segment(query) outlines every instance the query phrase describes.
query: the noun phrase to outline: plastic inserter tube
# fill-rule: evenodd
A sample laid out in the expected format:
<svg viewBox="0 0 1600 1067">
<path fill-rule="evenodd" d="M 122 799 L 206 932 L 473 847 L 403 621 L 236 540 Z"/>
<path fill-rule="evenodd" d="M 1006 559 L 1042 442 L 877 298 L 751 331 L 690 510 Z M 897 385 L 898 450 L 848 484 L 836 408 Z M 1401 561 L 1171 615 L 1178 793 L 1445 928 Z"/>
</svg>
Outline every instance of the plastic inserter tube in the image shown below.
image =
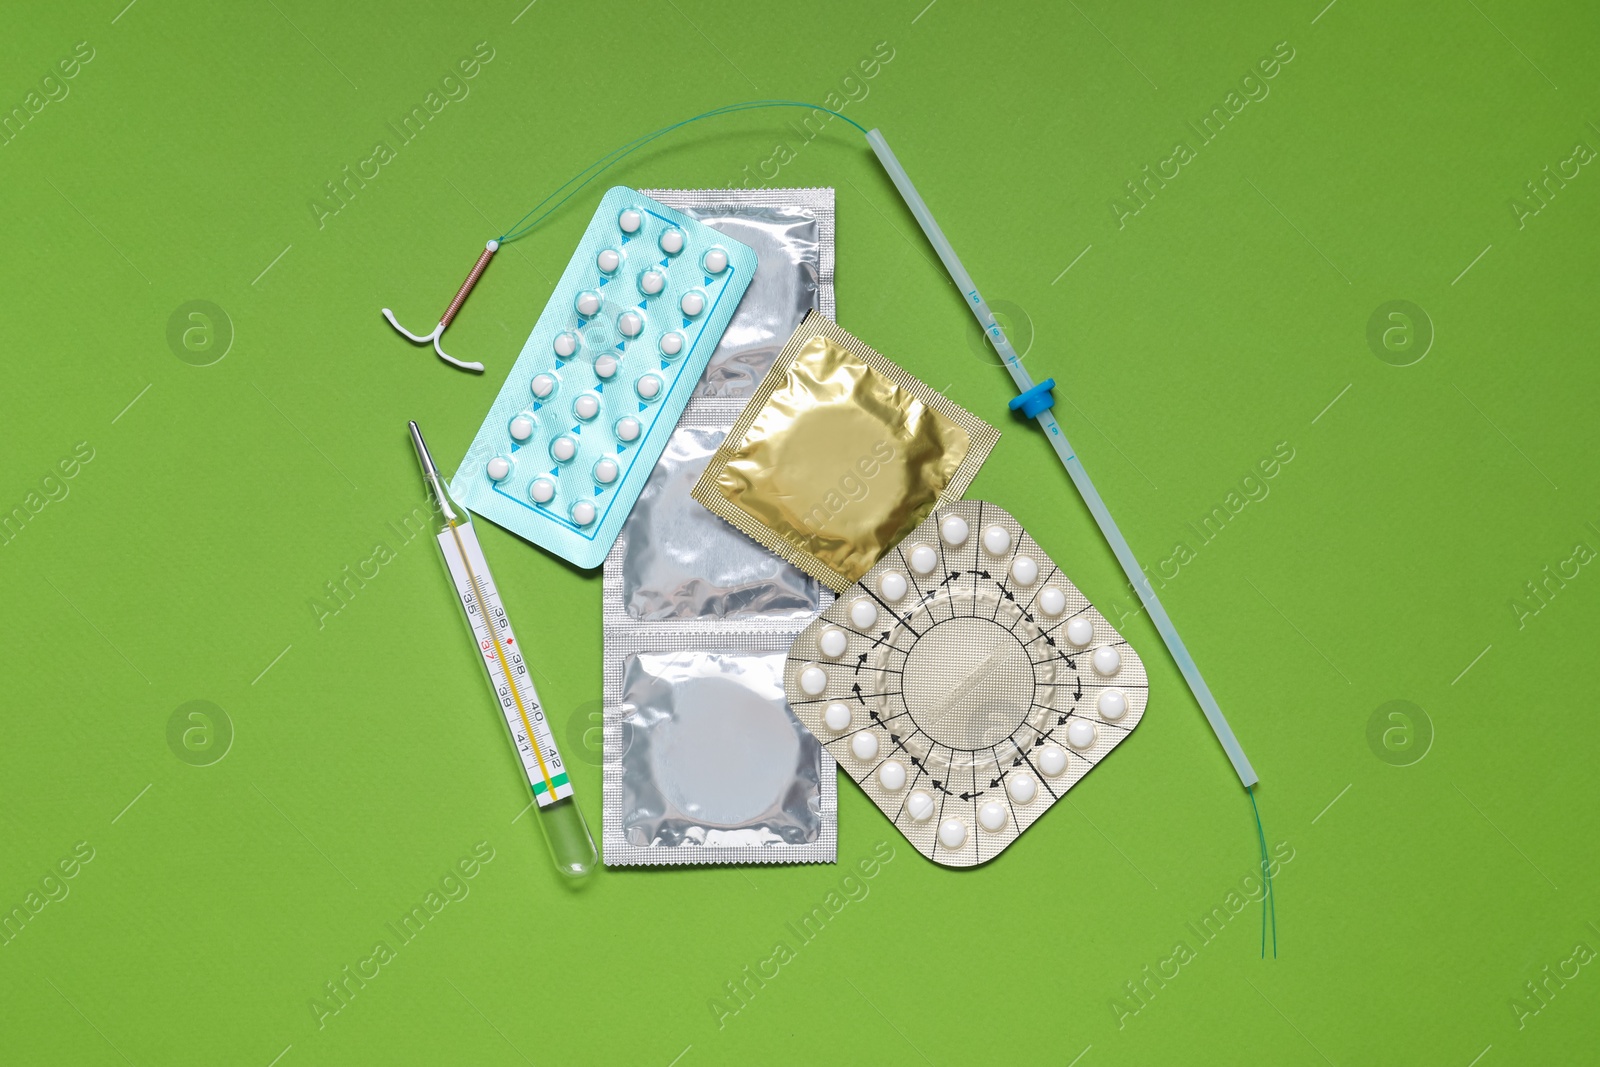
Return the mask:
<svg viewBox="0 0 1600 1067">
<path fill-rule="evenodd" d="M 1035 384 L 965 268 L 880 131 L 873 129 L 865 137 L 925 234 L 1012 377 L 1020 393 L 1011 406 L 1038 421 L 1141 600 L 1246 789 L 1259 780 L 1234 733 L 1132 551 L 1050 409 L 1052 380 Z"/>
</svg>

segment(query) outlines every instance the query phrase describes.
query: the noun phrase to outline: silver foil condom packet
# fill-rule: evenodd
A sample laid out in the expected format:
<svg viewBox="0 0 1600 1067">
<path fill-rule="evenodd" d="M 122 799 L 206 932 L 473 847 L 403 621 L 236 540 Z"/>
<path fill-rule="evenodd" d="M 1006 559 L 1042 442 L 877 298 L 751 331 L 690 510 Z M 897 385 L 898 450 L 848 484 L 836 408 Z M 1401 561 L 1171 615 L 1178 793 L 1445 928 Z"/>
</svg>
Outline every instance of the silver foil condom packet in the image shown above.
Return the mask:
<svg viewBox="0 0 1600 1067">
<path fill-rule="evenodd" d="M 790 642 L 833 598 L 819 582 L 775 556 L 693 500 L 690 491 L 788 336 L 810 310 L 833 315 L 833 190 L 804 190 L 656 190 L 646 194 L 750 243 L 760 256 L 754 280 L 605 564 L 603 588 L 604 662 L 604 813 L 601 842 L 606 865 L 831 862 L 836 858 L 837 817 L 835 761 L 789 710 L 782 681 Z"/>
</svg>

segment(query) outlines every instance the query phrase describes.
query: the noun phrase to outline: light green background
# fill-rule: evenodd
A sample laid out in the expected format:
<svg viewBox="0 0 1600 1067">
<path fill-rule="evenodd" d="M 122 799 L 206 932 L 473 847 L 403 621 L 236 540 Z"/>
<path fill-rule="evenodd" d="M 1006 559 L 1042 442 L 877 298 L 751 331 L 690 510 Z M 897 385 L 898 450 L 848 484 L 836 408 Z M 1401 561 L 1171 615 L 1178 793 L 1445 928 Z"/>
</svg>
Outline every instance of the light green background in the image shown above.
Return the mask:
<svg viewBox="0 0 1600 1067">
<path fill-rule="evenodd" d="M 0 512 L 27 515 L 1 548 L 0 909 L 19 907 L 78 841 L 95 855 L 0 951 L 0 1058 L 11 1063 L 337 1063 L 1166 1062 L 1529 1064 L 1591 1060 L 1600 1034 L 1600 969 L 1593 962 L 1516 1013 L 1526 983 L 1599 941 L 1594 695 L 1600 578 L 1583 565 L 1540 604 L 1523 587 L 1600 541 L 1594 417 L 1600 172 L 1587 164 L 1521 225 L 1509 201 L 1600 133 L 1597 15 L 1589 4 L 1299 2 L 1287 4 L 798 4 L 500 2 L 453 6 L 110 1 L 13 8 L 0 44 L 0 109 L 12 109 L 82 40 L 95 56 L 0 152 L 0 300 L 6 337 Z M 1164 597 L 1260 773 L 1267 838 L 1293 856 L 1278 875 L 1279 958 L 1263 961 L 1253 905 L 1204 946 L 1190 929 L 1249 875 L 1257 853 L 1248 802 L 1145 618 L 1122 623 L 1151 672 L 1151 711 L 1138 733 L 1007 854 L 975 872 L 943 871 L 920 858 L 843 778 L 838 867 L 601 872 L 581 894 L 556 883 L 510 754 L 430 546 L 394 530 L 423 497 L 403 424 L 416 417 L 447 465 L 464 450 L 599 196 L 594 190 L 498 257 L 447 339 L 490 372 L 468 377 L 392 334 L 377 309 L 428 327 L 486 239 L 611 145 L 712 106 L 755 97 L 851 98 L 845 113 L 884 130 L 991 300 L 1005 303 L 1034 374 L 1058 379 L 1058 414 L 1134 546 L 1153 568 L 1181 540 L 1195 548 Z M 780 112 L 696 125 L 629 159 L 607 182 L 692 188 L 741 182 L 786 145 L 779 183 L 837 187 L 840 323 L 1005 431 L 972 492 L 1014 512 L 1109 615 L 1133 605 L 1116 564 L 1038 432 L 1006 416 L 1009 383 L 860 137 L 840 122 L 803 144 Z M 600 774 L 581 744 L 600 692 L 599 582 L 486 525 L 480 532 L 570 757 L 584 811 L 599 822 Z M 1367 320 L 1391 299 L 1420 304 L 1437 335 L 1423 360 L 1396 368 L 1368 348 Z M 168 318 L 191 299 L 220 305 L 235 336 L 220 363 L 192 367 L 168 349 Z M 235 733 L 221 761 L 192 767 L 167 746 L 168 718 L 191 699 L 219 704 Z M 1367 739 L 1368 718 L 1391 699 L 1419 705 L 1434 735 L 1421 761 L 1395 767 Z M 409 945 L 386 930 L 481 841 L 495 856 Z M 387 130 L 481 41 L 494 57 L 409 145 Z M 1190 129 L 1282 40 L 1294 57 L 1209 145 Z M 1210 544 L 1191 529 L 1282 442 L 1294 457 Z M 809 944 L 787 931 L 880 844 L 894 854 Z M 382 139 L 397 155 L 320 229 L 308 203 Z M 383 938 L 397 954 L 322 1028 L 308 1003 Z M 1110 202 L 1181 139 L 1196 156 L 1121 228 Z M 720 1028 L 710 1002 L 783 939 L 795 955 Z M 395 556 L 322 626 L 310 603 L 382 544 Z M 1182 941 L 1196 956 L 1141 1005 L 1124 991 Z M 94 454 L 46 505 L 44 480 L 82 441 Z M 880 41 L 893 59 L 860 76 Z"/>
</svg>

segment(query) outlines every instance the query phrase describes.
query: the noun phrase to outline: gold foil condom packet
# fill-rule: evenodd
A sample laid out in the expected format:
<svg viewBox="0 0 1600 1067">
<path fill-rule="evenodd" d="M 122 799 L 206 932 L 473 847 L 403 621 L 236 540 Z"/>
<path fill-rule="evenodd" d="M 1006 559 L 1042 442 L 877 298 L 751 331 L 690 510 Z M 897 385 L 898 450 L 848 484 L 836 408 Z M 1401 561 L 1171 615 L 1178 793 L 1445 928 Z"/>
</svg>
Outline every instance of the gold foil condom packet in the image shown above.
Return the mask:
<svg viewBox="0 0 1600 1067">
<path fill-rule="evenodd" d="M 924 519 L 938 503 L 959 498 L 998 439 L 999 431 L 954 403 L 822 316 L 812 312 L 800 324 L 694 487 L 693 498 L 755 540 L 836 591 L 846 589 Z"/>
</svg>

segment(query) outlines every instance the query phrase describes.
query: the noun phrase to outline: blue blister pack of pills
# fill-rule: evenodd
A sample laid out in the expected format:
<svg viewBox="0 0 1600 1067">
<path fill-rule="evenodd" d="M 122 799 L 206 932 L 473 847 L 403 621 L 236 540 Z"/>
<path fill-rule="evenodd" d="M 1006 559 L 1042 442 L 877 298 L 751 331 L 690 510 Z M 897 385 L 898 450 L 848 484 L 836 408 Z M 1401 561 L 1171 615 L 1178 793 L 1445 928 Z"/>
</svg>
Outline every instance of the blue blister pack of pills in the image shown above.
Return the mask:
<svg viewBox="0 0 1600 1067">
<path fill-rule="evenodd" d="M 583 568 L 600 567 L 655 465 L 753 275 L 758 257 L 750 247 L 621 185 L 608 190 L 453 479 L 449 491 L 470 510 Z"/>
</svg>

